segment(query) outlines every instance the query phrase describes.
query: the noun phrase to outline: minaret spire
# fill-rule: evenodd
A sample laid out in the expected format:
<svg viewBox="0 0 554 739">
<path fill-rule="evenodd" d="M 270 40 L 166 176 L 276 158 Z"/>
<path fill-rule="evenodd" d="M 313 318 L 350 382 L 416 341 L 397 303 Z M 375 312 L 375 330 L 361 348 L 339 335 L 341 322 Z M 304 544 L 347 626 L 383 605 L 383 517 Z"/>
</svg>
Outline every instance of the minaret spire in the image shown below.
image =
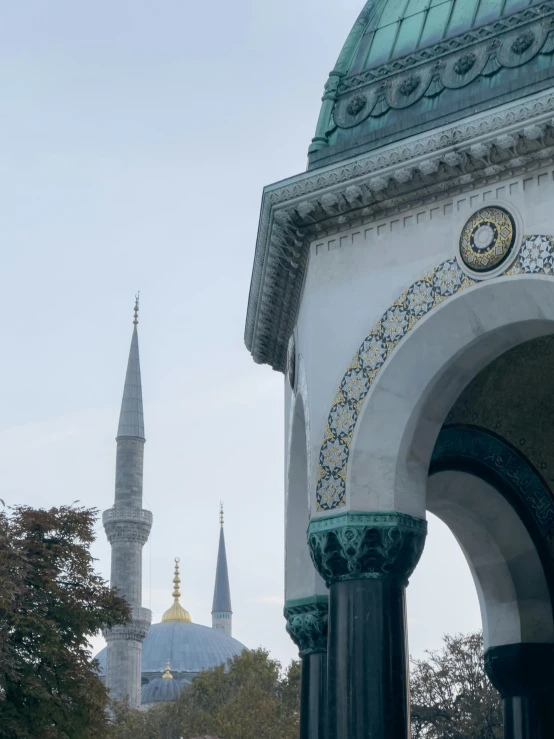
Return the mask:
<svg viewBox="0 0 554 739">
<path fill-rule="evenodd" d="M 232 636 L 232 613 L 230 591 L 224 533 L 224 521 L 223 502 L 220 505 L 220 532 L 216 574 L 212 612 L 212 628 L 224 631 L 228 636 Z"/>
<path fill-rule="evenodd" d="M 148 538 L 152 523 L 152 514 L 142 508 L 143 463 L 145 438 L 137 325 L 139 302 L 137 293 L 134 310 L 133 331 L 127 367 L 117 435 L 115 499 L 114 506 L 103 513 L 103 525 L 112 548 L 111 569 L 111 584 L 128 602 L 132 610 L 132 620 L 124 625 L 106 631 L 107 651 L 106 684 L 114 700 L 128 700 L 131 707 L 140 707 L 142 642 L 146 636 L 151 620 L 151 611 L 142 607 L 142 549 Z"/>
</svg>

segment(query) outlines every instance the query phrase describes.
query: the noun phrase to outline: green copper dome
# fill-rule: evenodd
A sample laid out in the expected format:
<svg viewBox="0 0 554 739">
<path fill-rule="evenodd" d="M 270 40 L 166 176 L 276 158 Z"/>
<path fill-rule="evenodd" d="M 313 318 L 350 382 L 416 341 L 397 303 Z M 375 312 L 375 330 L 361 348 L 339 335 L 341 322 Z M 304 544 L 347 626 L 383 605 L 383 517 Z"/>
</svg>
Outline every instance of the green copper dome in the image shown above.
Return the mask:
<svg viewBox="0 0 554 739">
<path fill-rule="evenodd" d="M 554 2 L 547 0 L 370 0 L 364 7 L 349 36 L 327 83 L 316 134 L 309 151 L 310 169 L 350 157 L 484 109 L 553 85 L 554 73 L 552 66 Z"/>
</svg>

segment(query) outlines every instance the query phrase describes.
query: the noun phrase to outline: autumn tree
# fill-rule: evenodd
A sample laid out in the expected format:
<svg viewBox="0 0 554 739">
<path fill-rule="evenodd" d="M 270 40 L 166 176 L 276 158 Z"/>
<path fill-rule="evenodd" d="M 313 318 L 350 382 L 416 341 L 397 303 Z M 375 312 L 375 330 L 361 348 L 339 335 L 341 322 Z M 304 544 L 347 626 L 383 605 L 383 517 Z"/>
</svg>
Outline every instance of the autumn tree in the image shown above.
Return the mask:
<svg viewBox="0 0 554 739">
<path fill-rule="evenodd" d="M 226 739 L 298 739 L 299 732 L 300 682 L 300 664 L 294 661 L 282 676 L 280 663 L 271 659 L 264 649 L 245 651 L 226 664 L 201 674 L 190 687 L 186 688 L 175 703 L 151 709 L 146 713 L 133 712 L 123 707 L 116 708 L 111 736 L 115 739 L 176 739 L 208 736 Z"/>
<path fill-rule="evenodd" d="M 427 652 L 424 659 L 412 660 L 411 681 L 412 721 L 412 739 L 502 739 L 502 713 L 500 696 L 490 683 L 484 669 L 482 636 L 480 632 L 467 635 L 445 636 L 442 650 Z"/>
<path fill-rule="evenodd" d="M 101 629 L 125 622 L 130 616 L 128 606 L 94 571 L 90 547 L 94 539 L 94 525 L 97 511 L 73 506 L 36 510 L 23 505 L 0 514 L 0 739 L 94 739 L 106 736 L 108 697 L 91 661 L 89 638 Z"/>
</svg>

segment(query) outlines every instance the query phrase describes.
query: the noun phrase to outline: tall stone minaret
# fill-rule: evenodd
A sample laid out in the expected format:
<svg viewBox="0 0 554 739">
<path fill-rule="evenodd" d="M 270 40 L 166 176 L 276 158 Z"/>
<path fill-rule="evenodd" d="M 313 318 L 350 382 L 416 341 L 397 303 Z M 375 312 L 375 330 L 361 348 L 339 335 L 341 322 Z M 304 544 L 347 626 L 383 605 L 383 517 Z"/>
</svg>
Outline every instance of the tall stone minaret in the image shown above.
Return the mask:
<svg viewBox="0 0 554 739">
<path fill-rule="evenodd" d="M 137 327 L 138 323 L 138 295 L 135 305 L 134 325 L 120 414 L 117 438 L 115 497 L 114 506 L 103 513 L 103 525 L 112 548 L 111 563 L 111 586 L 126 598 L 132 608 L 132 617 L 130 623 L 105 631 L 107 650 L 106 684 L 113 699 L 122 701 L 127 700 L 132 708 L 139 708 L 141 699 L 141 669 L 142 643 L 147 634 L 151 620 L 151 611 L 142 607 L 142 549 L 148 538 L 152 524 L 152 514 L 142 508 L 143 460 L 145 440 Z"/>
<path fill-rule="evenodd" d="M 220 516 L 220 533 L 216 575 L 213 604 L 212 609 L 212 628 L 223 631 L 227 636 L 232 636 L 232 613 L 230 591 L 224 534 L 224 524 L 223 505 L 221 505 Z"/>
</svg>

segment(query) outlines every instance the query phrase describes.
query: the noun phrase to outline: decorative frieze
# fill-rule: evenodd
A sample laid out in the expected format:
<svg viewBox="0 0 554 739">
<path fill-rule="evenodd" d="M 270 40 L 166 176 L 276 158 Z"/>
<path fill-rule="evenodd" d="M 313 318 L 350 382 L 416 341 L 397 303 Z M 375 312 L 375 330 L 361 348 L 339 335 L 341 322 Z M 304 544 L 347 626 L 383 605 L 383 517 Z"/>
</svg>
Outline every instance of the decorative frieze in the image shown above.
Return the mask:
<svg viewBox="0 0 554 739">
<path fill-rule="evenodd" d="M 375 513 L 347 513 L 311 521 L 308 531 L 308 542 L 314 565 L 329 586 L 336 582 L 349 580 L 391 578 L 406 583 L 422 555 L 427 529 L 426 521 L 405 514 L 379 512 Z"/>
<path fill-rule="evenodd" d="M 284 615 L 287 621 L 286 629 L 292 639 L 299 649 L 299 656 L 303 657 L 319 653 L 326 653 L 327 649 L 328 619 L 328 596 L 314 596 L 314 597 L 285 604 Z"/>
<path fill-rule="evenodd" d="M 476 463 L 488 470 L 516 494 L 543 536 L 547 536 L 554 526 L 554 501 L 546 484 L 531 464 L 500 438 L 482 429 L 462 426 L 447 426 L 440 431 L 432 456 L 430 474 L 449 468 L 449 462 L 464 460 L 469 464 Z"/>
<path fill-rule="evenodd" d="M 256 362 L 269 364 L 279 371 L 285 371 L 288 343 L 296 318 L 311 242 L 328 233 L 346 230 L 354 226 L 407 209 L 412 204 L 430 202 L 526 172 L 554 160 L 554 93 L 548 92 L 529 97 L 524 101 L 467 119 L 424 136 L 415 137 L 342 164 L 298 176 L 284 183 L 267 188 L 264 194 L 245 331 L 245 341 Z"/>
</svg>

